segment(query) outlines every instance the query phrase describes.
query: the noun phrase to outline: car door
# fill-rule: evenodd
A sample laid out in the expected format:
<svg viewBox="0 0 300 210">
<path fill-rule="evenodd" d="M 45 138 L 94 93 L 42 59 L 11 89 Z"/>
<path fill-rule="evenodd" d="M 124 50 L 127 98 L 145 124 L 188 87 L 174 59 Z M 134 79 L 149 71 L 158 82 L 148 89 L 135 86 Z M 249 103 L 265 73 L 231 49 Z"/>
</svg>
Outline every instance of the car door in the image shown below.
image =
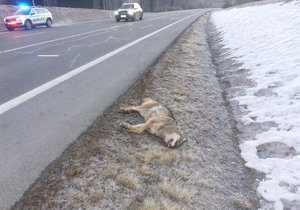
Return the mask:
<svg viewBox="0 0 300 210">
<path fill-rule="evenodd" d="M 40 15 L 38 13 L 37 9 L 32 9 L 30 13 L 30 18 L 33 24 L 35 25 L 40 23 Z"/>
<path fill-rule="evenodd" d="M 45 24 L 47 19 L 47 12 L 43 9 L 38 9 L 38 12 L 40 16 L 40 24 Z"/>
<path fill-rule="evenodd" d="M 139 8 L 139 5 L 138 4 L 134 4 L 134 10 L 137 18 L 138 17 L 139 18 L 141 14 L 141 12 Z"/>
</svg>

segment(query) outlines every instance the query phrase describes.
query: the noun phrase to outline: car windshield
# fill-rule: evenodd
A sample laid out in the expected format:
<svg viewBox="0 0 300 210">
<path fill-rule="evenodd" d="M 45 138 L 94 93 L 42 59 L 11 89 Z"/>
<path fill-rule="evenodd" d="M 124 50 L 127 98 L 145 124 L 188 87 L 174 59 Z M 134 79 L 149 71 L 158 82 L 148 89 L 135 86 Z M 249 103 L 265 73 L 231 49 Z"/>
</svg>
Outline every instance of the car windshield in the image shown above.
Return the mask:
<svg viewBox="0 0 300 210">
<path fill-rule="evenodd" d="M 125 4 L 121 6 L 120 9 L 133 9 L 134 7 L 134 5 L 132 4 Z"/>
<path fill-rule="evenodd" d="M 30 9 L 25 10 L 19 9 L 13 14 L 16 15 L 29 15 L 30 11 Z"/>
</svg>

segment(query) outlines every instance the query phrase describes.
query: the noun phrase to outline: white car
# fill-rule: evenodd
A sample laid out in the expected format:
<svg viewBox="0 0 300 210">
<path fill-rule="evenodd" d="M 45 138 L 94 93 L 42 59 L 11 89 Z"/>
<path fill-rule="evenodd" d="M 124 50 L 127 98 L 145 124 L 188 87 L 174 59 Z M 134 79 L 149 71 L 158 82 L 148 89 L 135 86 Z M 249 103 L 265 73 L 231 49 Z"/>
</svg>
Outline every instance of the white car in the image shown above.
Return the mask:
<svg viewBox="0 0 300 210">
<path fill-rule="evenodd" d="M 15 12 L 13 16 L 6 17 L 4 20 L 5 26 L 9 31 L 13 31 L 16 28 L 24 28 L 27 30 L 29 30 L 36 26 L 40 25 L 44 25 L 48 27 L 52 27 L 53 20 L 52 15 L 47 9 L 38 7 L 22 7 Z"/>
<path fill-rule="evenodd" d="M 141 20 L 143 19 L 143 10 L 139 4 L 137 3 L 123 3 L 120 8 L 116 11 L 114 13 L 116 21 L 118 22 L 122 19 L 123 19 L 127 21 L 130 19 L 133 21 L 137 19 L 137 18 Z"/>
</svg>

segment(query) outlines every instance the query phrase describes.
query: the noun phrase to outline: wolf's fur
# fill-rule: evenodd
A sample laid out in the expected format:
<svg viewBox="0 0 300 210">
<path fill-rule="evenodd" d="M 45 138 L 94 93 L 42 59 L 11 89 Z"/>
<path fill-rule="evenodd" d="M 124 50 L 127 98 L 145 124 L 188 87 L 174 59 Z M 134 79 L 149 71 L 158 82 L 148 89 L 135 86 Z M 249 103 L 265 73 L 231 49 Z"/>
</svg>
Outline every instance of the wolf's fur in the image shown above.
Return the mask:
<svg viewBox="0 0 300 210">
<path fill-rule="evenodd" d="M 149 98 L 145 98 L 140 106 L 134 106 L 124 107 L 120 108 L 120 112 L 129 113 L 134 111 L 139 112 L 144 119 L 146 123 L 136 125 L 132 125 L 128 123 L 124 122 L 120 125 L 123 127 L 134 133 L 141 134 L 146 131 L 157 136 L 162 138 L 167 145 L 167 146 L 172 148 L 174 147 L 178 147 L 185 141 L 179 132 L 172 114 L 169 109 L 163 106 L 159 103 Z"/>
</svg>

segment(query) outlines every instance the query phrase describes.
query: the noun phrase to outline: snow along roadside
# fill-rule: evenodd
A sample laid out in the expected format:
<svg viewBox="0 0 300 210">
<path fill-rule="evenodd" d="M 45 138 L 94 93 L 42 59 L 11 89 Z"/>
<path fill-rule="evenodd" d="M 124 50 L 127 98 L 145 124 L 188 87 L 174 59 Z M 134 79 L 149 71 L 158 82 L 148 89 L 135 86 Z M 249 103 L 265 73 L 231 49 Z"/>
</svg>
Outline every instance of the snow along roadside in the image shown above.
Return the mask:
<svg viewBox="0 0 300 210">
<path fill-rule="evenodd" d="M 218 58 L 216 62 L 219 69 L 219 74 L 221 82 L 227 91 L 227 98 L 235 109 L 235 113 L 241 133 L 240 138 L 241 142 L 240 147 L 242 156 L 245 160 L 247 166 L 265 173 L 266 178 L 260 182 L 257 192 L 267 201 L 260 202 L 263 209 L 300 209 L 300 70 L 300 27 L 300 5 L 299 1 L 293 1 L 286 3 L 280 3 L 249 7 L 231 9 L 213 13 L 210 20 L 216 27 L 215 35 L 219 36 L 218 42 L 223 48 L 216 52 Z M 225 66 L 231 69 L 225 71 Z"/>
</svg>

